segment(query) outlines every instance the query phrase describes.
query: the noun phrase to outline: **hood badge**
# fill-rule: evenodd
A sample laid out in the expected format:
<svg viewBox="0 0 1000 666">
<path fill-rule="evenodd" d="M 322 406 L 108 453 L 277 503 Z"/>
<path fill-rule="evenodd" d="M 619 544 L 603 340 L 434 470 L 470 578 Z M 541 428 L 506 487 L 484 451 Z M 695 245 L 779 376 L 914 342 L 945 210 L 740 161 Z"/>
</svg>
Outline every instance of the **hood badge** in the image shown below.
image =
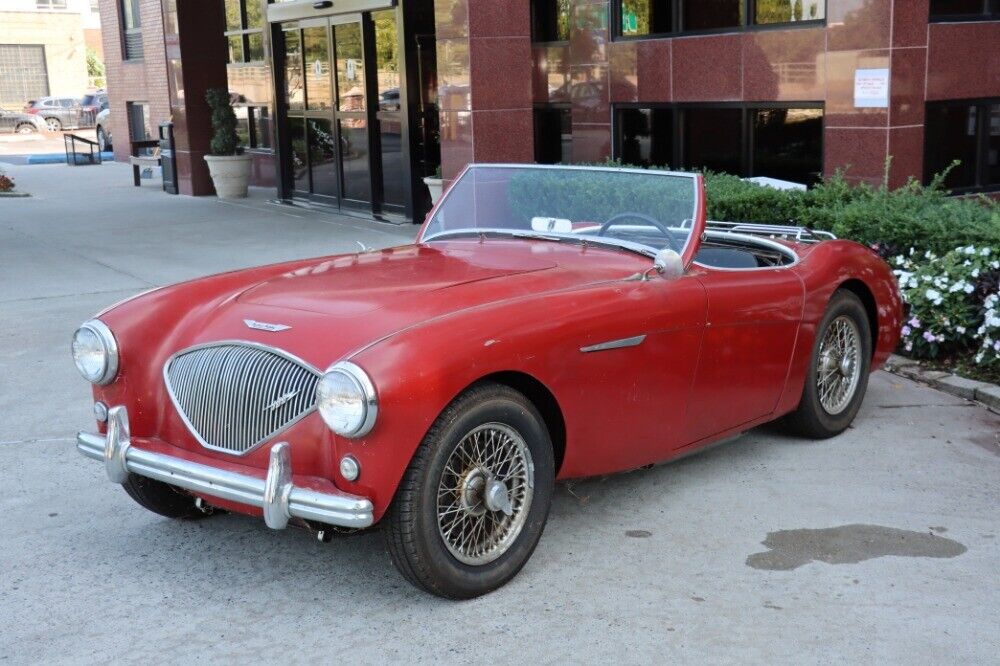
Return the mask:
<svg viewBox="0 0 1000 666">
<path fill-rule="evenodd" d="M 262 322 L 250 319 L 244 319 L 243 322 L 247 327 L 256 330 L 260 330 L 272 332 L 278 332 L 290 329 L 292 327 L 287 325 Z"/>
<path fill-rule="evenodd" d="M 294 398 L 299 392 L 299 390 L 292 390 L 280 396 L 264 408 L 264 412 L 276 410 Z"/>
</svg>

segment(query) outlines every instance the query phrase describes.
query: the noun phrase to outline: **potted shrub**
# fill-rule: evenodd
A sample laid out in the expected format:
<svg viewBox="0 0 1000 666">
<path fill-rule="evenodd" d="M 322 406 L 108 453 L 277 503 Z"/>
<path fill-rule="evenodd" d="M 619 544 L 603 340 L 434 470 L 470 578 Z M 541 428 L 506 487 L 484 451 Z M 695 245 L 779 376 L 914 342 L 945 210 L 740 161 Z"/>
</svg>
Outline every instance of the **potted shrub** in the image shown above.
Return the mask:
<svg viewBox="0 0 1000 666">
<path fill-rule="evenodd" d="M 423 179 L 423 182 L 427 185 L 432 200 L 432 204 L 436 204 L 442 195 L 443 183 L 441 168 L 442 167 L 438 166 L 433 176 L 428 176 Z"/>
<path fill-rule="evenodd" d="M 210 143 L 210 154 L 205 157 L 218 198 L 226 199 L 246 198 L 251 168 L 251 156 L 243 153 L 236 130 L 237 122 L 228 91 L 222 87 L 207 90 L 206 100 L 212 111 L 211 120 L 214 133 Z"/>
</svg>

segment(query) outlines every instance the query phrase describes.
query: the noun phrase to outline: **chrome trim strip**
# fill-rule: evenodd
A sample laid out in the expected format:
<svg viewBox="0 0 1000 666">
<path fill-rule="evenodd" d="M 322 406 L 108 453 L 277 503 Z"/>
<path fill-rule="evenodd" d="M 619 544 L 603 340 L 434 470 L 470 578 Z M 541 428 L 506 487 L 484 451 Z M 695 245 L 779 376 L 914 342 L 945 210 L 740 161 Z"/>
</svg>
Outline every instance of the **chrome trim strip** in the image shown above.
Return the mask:
<svg viewBox="0 0 1000 666">
<path fill-rule="evenodd" d="M 266 479 L 224 470 L 168 455 L 143 450 L 132 446 L 128 437 L 128 416 L 124 407 L 116 406 L 109 411 L 116 426 L 110 426 L 106 438 L 98 434 L 81 432 L 77 433 L 77 449 L 84 456 L 105 463 L 111 476 L 111 468 L 123 475 L 111 479 L 118 483 L 124 482 L 130 472 L 190 491 L 260 508 L 264 511 L 265 521 L 272 529 L 282 529 L 292 517 L 348 528 L 364 528 L 373 524 L 373 505 L 367 498 L 341 492 L 327 493 L 294 486 L 291 479 L 290 447 L 286 442 L 278 443 L 272 450 Z"/>
<path fill-rule="evenodd" d="M 643 335 L 609 341 L 588 346 L 581 347 L 580 352 L 587 353 L 638 346 L 645 340 L 646 336 L 644 333 Z"/>
<path fill-rule="evenodd" d="M 185 396 L 176 394 L 170 379 L 169 372 L 171 365 L 177 357 L 202 349 L 223 346 L 241 346 L 267 352 L 292 362 L 315 375 L 317 383 L 323 374 L 313 365 L 290 353 L 278 348 L 251 341 L 231 339 L 198 344 L 178 351 L 169 357 L 163 367 L 162 374 L 164 383 L 175 410 L 190 433 L 204 448 L 229 454 L 235 456 L 243 456 L 255 450 L 302 420 L 316 410 L 315 400 L 310 398 L 308 407 L 296 417 L 244 450 L 230 449 L 213 445 L 207 442 L 198 431 L 182 407 L 180 398 Z M 275 359 L 260 358 L 252 361 L 250 365 L 241 366 L 254 389 L 258 390 L 268 381 L 273 386 L 277 380 L 273 373 L 276 368 Z M 213 415 L 217 419 L 220 415 L 219 405 L 213 399 L 217 396 L 211 396 L 210 400 L 199 403 L 198 416 Z M 190 379 L 205 372 L 216 372 L 220 368 L 212 367 L 205 368 L 205 359 L 199 359 L 197 367 L 189 369 L 186 377 Z M 244 422 L 248 419 L 253 419 L 251 430 L 262 428 L 267 414 L 261 412 L 255 415 L 240 413 Z"/>
</svg>

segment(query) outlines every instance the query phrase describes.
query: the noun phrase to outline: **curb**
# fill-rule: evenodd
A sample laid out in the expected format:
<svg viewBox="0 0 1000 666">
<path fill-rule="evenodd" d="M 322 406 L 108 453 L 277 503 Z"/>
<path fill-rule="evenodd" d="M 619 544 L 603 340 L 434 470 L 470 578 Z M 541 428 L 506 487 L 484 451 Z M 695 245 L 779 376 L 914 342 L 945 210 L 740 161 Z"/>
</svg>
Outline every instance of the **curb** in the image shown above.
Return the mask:
<svg viewBox="0 0 1000 666">
<path fill-rule="evenodd" d="M 1000 412 L 1000 386 L 984 382 L 969 379 L 945 372 L 925 369 L 915 360 L 892 354 L 884 365 L 884 369 L 889 372 L 916 381 L 927 384 L 934 388 L 954 396 L 973 401 L 979 402 L 993 411 Z"/>
<path fill-rule="evenodd" d="M 45 154 L 36 154 L 28 155 L 25 163 L 28 165 L 53 164 L 65 164 L 67 160 L 65 153 L 47 153 Z M 112 152 L 101 152 L 102 162 L 110 162 L 115 160 Z"/>
</svg>

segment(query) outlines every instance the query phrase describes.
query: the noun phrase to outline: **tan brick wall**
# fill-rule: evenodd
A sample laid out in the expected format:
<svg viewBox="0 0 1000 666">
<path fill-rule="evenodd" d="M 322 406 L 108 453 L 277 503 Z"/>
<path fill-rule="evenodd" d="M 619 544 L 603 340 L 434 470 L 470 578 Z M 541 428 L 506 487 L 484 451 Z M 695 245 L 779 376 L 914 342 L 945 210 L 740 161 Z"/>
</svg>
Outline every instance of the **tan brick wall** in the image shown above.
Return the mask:
<svg viewBox="0 0 1000 666">
<path fill-rule="evenodd" d="M 118 0 L 100 0 L 101 22 L 114 149 L 116 160 L 126 160 L 129 153 L 129 141 L 126 102 L 147 102 L 150 110 L 149 125 L 154 138 L 157 125 L 162 121 L 170 119 L 170 104 L 165 50 L 163 16 L 160 0 L 141 0 L 140 9 L 144 58 L 140 61 L 123 61 L 123 47 Z"/>
<path fill-rule="evenodd" d="M 0 12 L 0 44 L 44 45 L 50 95 L 81 97 L 87 91 L 86 46 L 81 16 L 72 13 L 10 12 Z"/>
</svg>

